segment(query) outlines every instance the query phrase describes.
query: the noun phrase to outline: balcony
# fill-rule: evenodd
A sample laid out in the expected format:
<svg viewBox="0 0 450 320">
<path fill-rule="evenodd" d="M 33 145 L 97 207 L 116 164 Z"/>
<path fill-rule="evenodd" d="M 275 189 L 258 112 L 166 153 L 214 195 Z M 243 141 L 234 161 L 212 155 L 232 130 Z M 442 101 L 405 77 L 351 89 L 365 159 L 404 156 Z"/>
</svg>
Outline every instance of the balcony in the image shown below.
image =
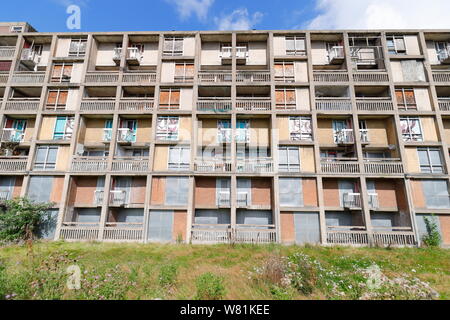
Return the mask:
<svg viewBox="0 0 450 320">
<path fill-rule="evenodd" d="M 119 172 L 146 172 L 149 170 L 148 161 L 149 163 L 149 158 L 145 157 L 142 158 L 138 157 L 117 157 L 113 159 L 112 166 L 112 171 Z"/>
<path fill-rule="evenodd" d="M 110 143 L 112 140 L 112 129 L 110 128 L 105 128 L 104 130 L 103 137 L 102 139 L 103 143 Z"/>
<path fill-rule="evenodd" d="M 444 83 L 450 82 L 450 71 L 443 71 L 433 70 L 433 79 L 435 82 Z"/>
<path fill-rule="evenodd" d="M 239 82 L 246 82 L 250 83 L 259 82 L 270 82 L 271 78 L 270 73 L 269 71 L 238 71 L 236 81 Z"/>
<path fill-rule="evenodd" d="M 127 192 L 124 190 L 112 190 L 110 191 L 109 204 L 110 206 L 119 207 L 123 206 L 126 204 Z M 96 190 L 94 199 L 97 206 L 101 206 L 103 205 L 104 197 L 104 191 L 102 190 Z"/>
<path fill-rule="evenodd" d="M 12 59 L 14 56 L 16 47 L 14 46 L 0 46 L 0 59 Z"/>
<path fill-rule="evenodd" d="M 349 77 L 347 72 L 345 71 L 323 72 L 325 71 L 314 71 L 313 76 L 314 82 L 347 82 L 349 81 Z"/>
<path fill-rule="evenodd" d="M 33 69 L 40 63 L 41 58 L 42 57 L 36 53 L 33 49 L 28 49 L 30 48 L 26 49 L 23 49 L 21 56 L 21 63 L 28 67 L 28 68 Z"/>
<path fill-rule="evenodd" d="M 342 46 L 334 46 L 328 51 L 328 55 L 329 63 L 333 65 L 339 65 L 344 63 L 345 58 L 345 54 L 344 47 Z"/>
<path fill-rule="evenodd" d="M 119 110 L 124 111 L 141 111 L 139 112 L 148 111 L 152 111 L 154 107 L 154 103 L 153 98 L 151 101 L 141 100 L 126 100 L 120 101 L 119 106 Z"/>
<path fill-rule="evenodd" d="M 389 77 L 387 73 L 385 72 L 365 71 L 361 72 L 354 72 L 353 74 L 353 78 L 354 82 L 361 83 L 374 83 L 385 82 L 389 82 Z"/>
<path fill-rule="evenodd" d="M 369 159 L 364 159 L 364 169 L 366 173 L 373 174 L 403 174 L 404 170 L 403 165 L 400 159 L 389 158 L 377 159 L 371 158 Z"/>
<path fill-rule="evenodd" d="M 358 162 L 356 158 L 323 158 L 321 161 L 321 169 L 323 173 L 335 174 L 348 173 L 360 173 L 360 167 Z"/>
<path fill-rule="evenodd" d="M 107 111 L 114 111 L 115 109 L 115 101 L 109 99 L 105 100 L 99 99 L 94 99 L 90 100 L 85 100 L 81 102 L 80 111 L 90 112 Z"/>
<path fill-rule="evenodd" d="M 389 98 L 383 98 L 379 97 L 381 98 L 357 98 L 356 103 L 357 109 L 360 111 L 392 111 L 394 110 L 394 106 L 392 100 Z"/>
<path fill-rule="evenodd" d="M 198 75 L 199 79 L 200 82 L 211 83 L 231 82 L 232 80 L 232 73 L 230 72 L 224 71 L 220 72 L 216 71 L 200 71 Z"/>
<path fill-rule="evenodd" d="M 415 235 L 409 227 L 398 227 L 388 228 L 389 232 L 382 227 L 374 227 L 374 232 L 370 237 L 364 227 L 344 226 L 334 226 L 332 227 L 328 227 L 327 232 L 327 241 L 329 244 L 342 245 L 368 245 L 371 243 L 378 246 L 413 246 L 417 244 Z"/>
<path fill-rule="evenodd" d="M 103 172 L 107 170 L 107 166 L 108 162 L 106 157 L 73 157 L 71 169 L 74 172 Z"/>
<path fill-rule="evenodd" d="M 122 82 L 127 83 L 137 83 L 142 84 L 155 83 L 156 81 L 156 73 L 154 72 L 144 72 L 136 72 L 132 73 L 124 73 L 123 76 Z"/>
<path fill-rule="evenodd" d="M 87 83 L 115 83 L 119 81 L 119 73 L 117 72 L 90 72 L 86 74 L 85 81 Z"/>
<path fill-rule="evenodd" d="M 198 244 L 234 243 L 242 243 L 265 244 L 277 242 L 277 237 L 275 227 L 274 225 L 264 226 L 242 225 L 238 225 L 238 227 L 233 229 L 228 225 L 206 225 L 194 224 L 192 229 L 191 238 L 193 243 Z"/>
<path fill-rule="evenodd" d="M 237 98 L 236 107 L 237 110 L 242 111 L 269 111 L 271 110 L 272 102 L 270 97 L 252 97 L 250 98 Z"/>
<path fill-rule="evenodd" d="M 354 133 L 353 129 L 341 129 L 343 130 L 335 131 L 334 134 L 335 138 L 335 142 L 337 145 L 341 145 L 354 144 L 355 140 L 354 137 Z"/>
<path fill-rule="evenodd" d="M 32 111 L 36 111 L 39 109 L 40 101 L 39 99 L 29 98 L 31 99 L 12 99 L 6 102 L 5 110 L 10 111 L 21 111 L 25 112 Z"/>
<path fill-rule="evenodd" d="M 438 98 L 438 103 L 440 111 L 444 111 L 445 112 L 450 111 L 450 98 Z"/>
<path fill-rule="evenodd" d="M 127 48 L 127 54 L 126 59 L 128 64 L 132 66 L 139 66 L 141 63 L 143 56 L 139 49 L 139 48 L 134 47 L 131 47 Z"/>
<path fill-rule="evenodd" d="M 7 142 L 20 143 L 24 141 L 25 132 L 23 130 L 19 130 L 10 128 L 4 128 L 2 133 L 1 140 L 3 142 Z"/>
<path fill-rule="evenodd" d="M 98 240 L 99 232 L 99 228 L 98 223 L 91 223 L 69 222 L 64 222 L 61 228 L 60 238 L 64 240 L 75 241 L 93 241 Z"/>
<path fill-rule="evenodd" d="M 361 194 L 359 193 L 345 193 L 343 196 L 343 206 L 344 208 L 353 209 L 361 209 L 362 207 Z"/>
<path fill-rule="evenodd" d="M 44 82 L 45 76 L 45 72 L 33 72 L 17 71 L 13 74 L 12 79 L 12 83 L 17 84 L 41 84 Z"/>
<path fill-rule="evenodd" d="M 119 128 L 118 131 L 117 138 L 117 142 L 121 144 L 130 144 L 136 142 L 136 131 L 128 128 Z"/>
<path fill-rule="evenodd" d="M 232 110 L 232 104 L 231 99 L 227 98 L 221 99 L 215 98 L 217 99 L 199 98 L 199 100 L 197 103 L 197 110 L 200 111 L 215 112 L 219 113 L 228 112 Z"/>
<path fill-rule="evenodd" d="M 218 160 L 214 159 L 213 160 L 201 159 L 197 159 L 199 160 L 195 160 L 194 168 L 195 172 L 208 173 L 231 172 L 231 161 L 226 159 L 222 160 Z"/>
<path fill-rule="evenodd" d="M 437 53 L 439 62 L 442 64 L 450 64 L 450 49 L 448 46 L 447 48 L 439 50 Z"/>
<path fill-rule="evenodd" d="M 412 231 L 410 227 L 373 227 L 372 241 L 375 246 L 413 246 L 417 245 L 416 236 Z"/>
<path fill-rule="evenodd" d="M 269 158 L 259 158 L 257 159 L 253 159 L 237 160 L 236 167 L 236 171 L 239 173 L 272 173 L 274 170 L 274 166 L 273 159 Z"/>
<path fill-rule="evenodd" d="M 5 201 L 10 200 L 10 195 L 11 195 L 9 191 L 0 191 L 0 201 Z"/>
<path fill-rule="evenodd" d="M 351 111 L 352 109 L 352 104 L 350 99 L 348 98 L 330 98 L 316 97 L 316 109 L 320 111 Z"/>
<path fill-rule="evenodd" d="M 108 241 L 115 242 L 113 241 L 129 242 L 142 241 L 144 238 L 144 227 L 143 223 L 132 223 L 126 222 L 122 223 L 118 222 L 107 222 L 104 229 L 103 236 L 103 241 Z"/>
<path fill-rule="evenodd" d="M 346 226 L 329 226 L 327 229 L 327 243 L 331 244 L 342 245 L 369 245 L 369 239 L 368 234 L 364 227 Z"/>
<path fill-rule="evenodd" d="M 0 83 L 6 83 L 8 82 L 9 74 L 10 73 L 0 71 Z"/>
<path fill-rule="evenodd" d="M 28 159 L 28 157 L 6 157 L 2 156 L 1 158 L 0 156 L 0 172 L 25 172 L 26 170 L 27 163 Z"/>
</svg>

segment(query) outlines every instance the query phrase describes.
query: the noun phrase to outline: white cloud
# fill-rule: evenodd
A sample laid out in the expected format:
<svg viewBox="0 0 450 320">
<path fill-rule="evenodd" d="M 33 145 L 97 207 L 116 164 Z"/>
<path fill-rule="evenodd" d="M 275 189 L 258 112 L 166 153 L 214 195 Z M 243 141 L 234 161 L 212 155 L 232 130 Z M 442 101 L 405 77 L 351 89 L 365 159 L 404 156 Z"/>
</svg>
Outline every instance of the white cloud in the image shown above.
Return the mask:
<svg viewBox="0 0 450 320">
<path fill-rule="evenodd" d="M 258 11 L 250 15 L 246 8 L 240 8 L 235 10 L 231 14 L 221 16 L 220 18 L 216 17 L 214 19 L 216 25 L 219 30 L 249 30 L 253 28 L 256 24 L 260 23 L 263 17 L 262 13 Z"/>
<path fill-rule="evenodd" d="M 313 29 L 404 29 L 410 28 L 417 29 L 450 28 L 450 20 L 448 17 L 450 10 L 450 0 L 343 0 L 316 0 L 317 4 L 316 8 L 320 12 L 316 17 L 306 24 L 306 28 Z"/>
<path fill-rule="evenodd" d="M 213 4 L 215 0 L 166 0 L 166 2 L 170 3 L 176 6 L 176 9 L 181 19 L 185 19 L 189 18 L 193 14 L 195 14 L 199 20 L 206 20 L 209 9 Z"/>
</svg>

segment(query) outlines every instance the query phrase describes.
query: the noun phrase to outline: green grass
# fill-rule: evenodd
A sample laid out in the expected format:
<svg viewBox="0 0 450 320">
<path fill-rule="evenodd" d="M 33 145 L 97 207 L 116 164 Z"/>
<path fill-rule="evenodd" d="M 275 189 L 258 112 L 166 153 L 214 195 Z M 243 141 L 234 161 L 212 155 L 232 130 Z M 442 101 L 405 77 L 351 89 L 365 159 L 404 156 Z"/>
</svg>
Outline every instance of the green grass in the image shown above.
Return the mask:
<svg viewBox="0 0 450 320">
<path fill-rule="evenodd" d="M 439 294 L 439 299 L 450 299 L 450 251 L 443 249 L 426 249 L 404 248 L 400 249 L 321 247 L 308 246 L 304 247 L 271 245 L 264 246 L 242 245 L 231 246 L 227 245 L 204 246 L 184 245 L 81 243 L 52 242 L 34 244 L 31 251 L 25 246 L 12 246 L 0 247 L 0 299 L 195 299 L 198 295 L 196 285 L 205 273 L 211 273 L 223 279 L 224 291 L 222 295 L 224 299 L 361 299 L 361 290 L 358 286 L 366 281 L 359 271 L 376 264 L 388 278 L 416 278 L 427 283 Z M 276 257 L 282 265 L 285 257 L 297 261 L 292 276 L 303 277 L 296 282 L 314 286 L 312 292 L 289 285 L 283 285 L 272 279 L 268 280 L 261 269 L 274 261 L 269 257 Z M 68 276 L 65 268 L 74 264 L 82 268 L 81 290 L 67 290 L 66 283 Z M 405 293 L 391 288 L 387 297 L 394 299 L 405 298 Z M 408 294 L 406 298 L 416 298 Z"/>
</svg>

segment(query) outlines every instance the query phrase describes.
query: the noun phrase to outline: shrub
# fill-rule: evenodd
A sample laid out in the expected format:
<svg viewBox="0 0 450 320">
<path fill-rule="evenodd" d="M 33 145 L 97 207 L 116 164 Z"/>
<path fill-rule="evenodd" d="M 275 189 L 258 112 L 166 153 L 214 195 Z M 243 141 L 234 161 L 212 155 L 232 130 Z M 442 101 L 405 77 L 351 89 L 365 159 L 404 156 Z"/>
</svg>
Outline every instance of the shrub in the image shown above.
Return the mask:
<svg viewBox="0 0 450 320">
<path fill-rule="evenodd" d="M 427 235 L 425 235 L 422 239 L 422 240 L 425 244 L 426 245 L 430 247 L 436 247 L 440 246 L 441 242 L 441 237 L 439 231 L 439 227 L 436 222 L 435 216 L 433 214 L 432 218 L 427 217 L 423 217 L 426 225 L 427 231 Z"/>
<path fill-rule="evenodd" d="M 219 300 L 223 298 L 225 294 L 225 289 L 222 278 L 212 273 L 208 272 L 197 277 L 196 282 L 196 288 L 197 290 L 196 299 L 201 300 Z"/>
<path fill-rule="evenodd" d="M 175 284 L 177 275 L 177 266 L 172 264 L 170 265 L 165 265 L 161 267 L 158 279 L 160 286 L 165 287 L 173 286 Z"/>
<path fill-rule="evenodd" d="M 310 295 L 313 291 L 317 281 L 317 267 L 314 263 L 309 256 L 304 255 L 300 254 L 294 254 L 289 257 L 290 262 L 289 265 L 290 270 L 289 271 L 292 286 L 300 292 L 306 295 Z"/>
<path fill-rule="evenodd" d="M 50 221 L 50 215 L 48 211 L 53 205 L 48 203 L 43 204 L 35 203 L 25 198 L 16 198 L 16 199 L 3 202 L 0 208 L 0 240 L 6 241 L 29 240 L 33 240 L 34 236 L 38 230 L 38 227 L 45 224 Z"/>
</svg>

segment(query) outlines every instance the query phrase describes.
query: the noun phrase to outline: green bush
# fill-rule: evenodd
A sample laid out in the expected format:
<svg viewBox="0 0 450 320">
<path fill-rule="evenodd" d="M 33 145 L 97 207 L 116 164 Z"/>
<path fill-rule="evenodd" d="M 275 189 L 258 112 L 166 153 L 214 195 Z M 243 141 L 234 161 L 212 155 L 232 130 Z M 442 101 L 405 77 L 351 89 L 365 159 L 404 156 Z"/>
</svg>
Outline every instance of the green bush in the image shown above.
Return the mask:
<svg viewBox="0 0 450 320">
<path fill-rule="evenodd" d="M 176 265 L 170 264 L 172 265 L 165 265 L 161 267 L 158 279 L 160 286 L 165 287 L 173 286 L 175 284 L 178 270 Z"/>
<path fill-rule="evenodd" d="M 6 241 L 29 240 L 33 239 L 40 225 L 44 225 L 50 221 L 51 217 L 48 211 L 53 205 L 49 203 L 35 203 L 25 198 L 18 198 L 2 202 L 0 206 L 0 240 Z"/>
<path fill-rule="evenodd" d="M 439 226 L 437 225 L 435 216 L 433 214 L 432 218 L 427 217 L 423 217 L 426 225 L 427 231 L 427 235 L 425 235 L 422 239 L 422 240 L 425 244 L 426 245 L 430 247 L 437 247 L 441 245 L 441 236 L 439 232 Z"/>
<path fill-rule="evenodd" d="M 196 299 L 201 300 L 218 300 L 222 299 L 225 295 L 225 288 L 223 282 L 223 278 L 212 273 L 208 272 L 197 277 L 196 282 L 196 286 L 197 290 Z"/>
</svg>

